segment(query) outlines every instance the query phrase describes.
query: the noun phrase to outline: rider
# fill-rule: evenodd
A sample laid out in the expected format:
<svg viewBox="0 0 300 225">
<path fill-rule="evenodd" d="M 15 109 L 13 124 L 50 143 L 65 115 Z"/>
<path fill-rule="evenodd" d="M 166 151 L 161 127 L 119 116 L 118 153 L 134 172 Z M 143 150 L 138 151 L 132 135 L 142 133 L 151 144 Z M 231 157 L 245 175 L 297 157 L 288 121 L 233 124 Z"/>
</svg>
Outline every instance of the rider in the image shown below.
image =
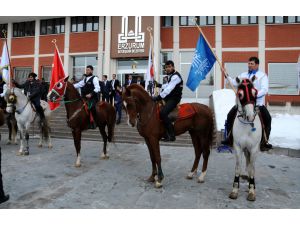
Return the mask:
<svg viewBox="0 0 300 225">
<path fill-rule="evenodd" d="M 96 104 L 99 100 L 100 87 L 98 78 L 94 75 L 93 74 L 93 66 L 89 65 L 86 67 L 86 71 L 85 78 L 83 79 L 79 82 L 75 84 L 74 85 L 75 88 L 81 88 L 81 96 L 86 99 L 87 99 L 90 111 L 92 114 L 93 118 L 96 118 L 96 107 L 95 109 Z M 89 128 L 94 129 L 96 128 L 96 125 L 94 119 L 91 119 L 89 126 Z"/>
<path fill-rule="evenodd" d="M 41 97 L 41 86 L 40 82 L 36 79 L 38 75 L 32 72 L 28 75 L 28 79 L 22 84 L 21 85 L 16 82 L 15 80 L 12 80 L 13 84 L 18 88 L 24 88 L 24 93 L 29 99 L 34 106 L 37 113 L 40 117 L 41 121 L 40 122 L 41 126 L 47 125 L 47 122 L 45 118 L 44 111 L 40 103 Z"/>
<path fill-rule="evenodd" d="M 248 72 L 242 73 L 239 77 L 241 80 L 246 78 L 251 79 L 254 75 L 256 78 L 252 85 L 256 88 L 258 92 L 257 96 L 256 105 L 259 107 L 265 128 L 266 135 L 266 139 L 263 144 L 263 147 L 270 149 L 272 148 L 272 145 L 268 143 L 269 138 L 271 130 L 271 117 L 269 112 L 265 106 L 265 96 L 268 91 L 268 76 L 257 68 L 259 68 L 259 59 L 256 57 L 250 57 L 248 61 Z M 232 145 L 232 129 L 234 121 L 237 111 L 237 106 L 234 106 L 230 111 L 227 116 L 227 134 L 229 134 L 226 139 L 220 143 L 227 145 Z M 228 76 L 227 77 L 234 86 L 238 86 L 236 80 Z"/>
<path fill-rule="evenodd" d="M 169 77 L 167 83 L 162 85 L 157 83 L 157 86 L 162 88 L 164 90 L 157 96 L 152 97 L 154 101 L 158 101 L 163 99 L 165 101 L 165 105 L 162 108 L 160 112 L 160 118 L 162 119 L 166 129 L 166 134 L 164 138 L 161 140 L 166 141 L 174 141 L 176 140 L 175 136 L 174 127 L 171 120 L 169 119 L 168 115 L 172 110 L 176 108 L 177 105 L 180 101 L 182 97 L 183 83 L 183 81 L 181 76 L 176 70 L 175 72 L 174 62 L 170 60 L 165 63 L 165 68 L 166 72 Z"/>
<path fill-rule="evenodd" d="M 4 111 L 6 107 L 6 101 L 4 99 L 5 93 L 7 89 L 7 86 L 5 81 L 3 80 L 2 75 L 1 73 L 0 76 L 0 109 L 1 107 Z"/>
</svg>

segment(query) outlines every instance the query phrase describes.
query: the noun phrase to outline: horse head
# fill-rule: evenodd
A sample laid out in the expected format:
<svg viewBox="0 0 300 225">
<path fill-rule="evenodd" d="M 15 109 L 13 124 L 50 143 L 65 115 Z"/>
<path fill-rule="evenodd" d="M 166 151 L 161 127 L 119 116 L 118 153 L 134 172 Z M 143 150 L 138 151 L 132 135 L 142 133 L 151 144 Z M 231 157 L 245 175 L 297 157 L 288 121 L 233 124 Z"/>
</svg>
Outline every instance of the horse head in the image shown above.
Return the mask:
<svg viewBox="0 0 300 225">
<path fill-rule="evenodd" d="M 61 79 L 55 83 L 53 87 L 49 92 L 47 96 L 48 100 L 52 101 L 50 102 L 55 102 L 62 98 L 65 94 L 66 89 L 68 80 L 68 76 L 66 77 Z"/>
<path fill-rule="evenodd" d="M 130 89 L 127 87 L 124 88 L 122 95 L 123 103 L 125 107 L 125 109 L 128 119 L 128 125 L 134 127 L 137 123 L 137 118 L 138 114 L 136 105 L 137 101 L 137 100 L 133 95 L 132 97 L 131 89 Z"/>
<path fill-rule="evenodd" d="M 237 102 L 240 113 L 250 122 L 253 122 L 255 118 L 256 112 L 255 114 L 255 110 L 257 95 L 257 90 L 254 86 L 253 83 L 256 78 L 254 75 L 251 79 L 246 79 L 240 80 L 239 78 L 235 78 L 238 84 L 237 97 Z"/>
<path fill-rule="evenodd" d="M 15 111 L 16 107 L 17 100 L 17 96 L 14 91 L 14 87 L 13 89 L 7 89 L 5 96 L 5 99 L 7 103 L 6 110 L 9 113 L 13 113 Z"/>
</svg>

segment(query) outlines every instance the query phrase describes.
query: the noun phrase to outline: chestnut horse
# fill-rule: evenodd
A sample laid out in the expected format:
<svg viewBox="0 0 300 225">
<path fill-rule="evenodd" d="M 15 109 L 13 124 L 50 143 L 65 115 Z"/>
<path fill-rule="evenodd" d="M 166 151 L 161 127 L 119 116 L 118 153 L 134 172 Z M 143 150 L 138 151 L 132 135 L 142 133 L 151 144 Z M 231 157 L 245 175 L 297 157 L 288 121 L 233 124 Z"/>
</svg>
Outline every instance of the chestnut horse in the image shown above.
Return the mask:
<svg viewBox="0 0 300 225">
<path fill-rule="evenodd" d="M 128 125 L 135 126 L 136 124 L 139 133 L 145 140 L 149 151 L 152 164 L 152 173 L 148 179 L 151 182 L 155 182 L 155 187 L 160 188 L 162 185 L 162 181 L 164 177 L 161 166 L 160 146 L 159 142 L 165 131 L 162 121 L 159 119 L 158 110 L 159 105 L 153 101 L 147 92 L 140 85 L 132 84 L 123 91 L 123 102 L 126 108 L 128 116 Z M 195 151 L 195 159 L 191 170 L 187 177 L 188 179 L 192 179 L 194 175 L 197 175 L 197 170 L 201 154 L 203 154 L 203 160 L 202 172 L 198 179 L 198 182 L 202 183 L 206 174 L 208 160 L 213 139 L 214 122 L 213 118 L 213 114 L 210 108 L 204 105 L 197 103 L 190 103 L 195 112 L 191 117 L 175 121 L 174 127 L 176 136 L 189 131 Z"/>
<path fill-rule="evenodd" d="M 81 135 L 82 131 L 88 129 L 89 120 L 90 120 L 89 114 L 87 111 L 87 102 L 82 98 L 81 98 L 79 93 L 72 84 L 68 80 L 68 76 L 58 81 L 50 91 L 48 95 L 48 99 L 53 102 L 64 101 L 67 114 L 67 122 L 69 127 L 71 128 L 77 155 L 77 158 L 75 166 L 80 168 L 81 164 L 80 159 L 81 139 Z M 104 102 L 98 102 L 96 105 L 96 112 L 97 116 L 94 119 L 99 129 L 104 143 L 103 148 L 103 153 L 101 157 L 103 159 L 109 159 L 108 150 L 108 145 L 107 141 L 112 142 L 114 134 L 114 130 L 116 118 L 116 115 L 114 107 L 108 103 Z M 105 132 L 106 125 L 108 129 L 108 133 Z"/>
</svg>

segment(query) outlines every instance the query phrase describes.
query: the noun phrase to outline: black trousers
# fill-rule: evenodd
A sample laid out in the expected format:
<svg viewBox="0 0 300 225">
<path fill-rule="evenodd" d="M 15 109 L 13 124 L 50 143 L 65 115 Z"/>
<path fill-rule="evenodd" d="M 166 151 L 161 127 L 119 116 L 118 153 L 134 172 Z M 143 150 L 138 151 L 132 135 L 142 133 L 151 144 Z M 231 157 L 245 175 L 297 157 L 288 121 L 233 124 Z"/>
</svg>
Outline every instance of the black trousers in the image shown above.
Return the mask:
<svg viewBox="0 0 300 225">
<path fill-rule="evenodd" d="M 271 116 L 269 112 L 265 106 L 259 106 L 259 108 L 263 121 L 263 123 L 265 127 L 266 135 L 268 141 L 269 139 L 269 138 L 271 130 L 271 120 L 272 120 Z M 231 139 L 232 135 L 232 129 L 235 118 L 237 111 L 237 106 L 234 106 L 229 112 L 227 116 L 227 136 L 230 132 Z"/>
<path fill-rule="evenodd" d="M 164 123 L 167 128 L 170 124 L 171 126 L 172 121 L 170 120 L 168 116 L 171 111 L 176 108 L 177 105 L 180 101 L 180 99 L 170 99 L 165 102 L 166 103 L 163 107 L 160 112 L 160 116 Z"/>
<path fill-rule="evenodd" d="M 31 101 L 35 108 L 37 112 L 40 116 L 41 119 L 44 119 L 45 118 L 44 111 L 41 105 L 40 104 L 40 98 L 33 98 L 35 99 L 31 99 Z"/>
<path fill-rule="evenodd" d="M 110 99 L 109 94 L 102 94 L 102 101 L 105 101 L 109 103 L 109 97 Z"/>
<path fill-rule="evenodd" d="M 2 174 L 1 171 L 1 156 L 2 158 L 1 153 L 1 146 L 0 149 L 0 199 L 4 197 L 5 196 L 3 188 Z"/>
<path fill-rule="evenodd" d="M 116 110 L 117 116 L 118 114 L 118 119 L 116 119 L 120 121 L 121 120 L 122 112 L 122 102 L 118 102 L 118 103 L 114 105 Z"/>
<path fill-rule="evenodd" d="M 116 90 L 112 90 L 110 95 L 109 97 L 109 101 L 112 105 L 113 102 L 113 99 L 115 99 L 116 92 L 114 91 Z"/>
</svg>

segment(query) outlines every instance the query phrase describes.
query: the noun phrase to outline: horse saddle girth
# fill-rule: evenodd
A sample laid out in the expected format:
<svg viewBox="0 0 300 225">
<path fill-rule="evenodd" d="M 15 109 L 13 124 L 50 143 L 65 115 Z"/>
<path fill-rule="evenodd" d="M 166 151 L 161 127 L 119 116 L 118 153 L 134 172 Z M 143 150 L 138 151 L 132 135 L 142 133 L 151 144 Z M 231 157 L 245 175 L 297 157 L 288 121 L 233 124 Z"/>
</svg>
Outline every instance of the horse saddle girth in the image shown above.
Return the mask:
<svg viewBox="0 0 300 225">
<path fill-rule="evenodd" d="M 176 108 L 171 112 L 170 112 L 168 116 L 171 121 L 173 122 L 189 118 L 193 116 L 196 112 L 194 108 L 191 104 L 187 103 L 183 103 L 185 104 L 178 104 Z"/>
</svg>

